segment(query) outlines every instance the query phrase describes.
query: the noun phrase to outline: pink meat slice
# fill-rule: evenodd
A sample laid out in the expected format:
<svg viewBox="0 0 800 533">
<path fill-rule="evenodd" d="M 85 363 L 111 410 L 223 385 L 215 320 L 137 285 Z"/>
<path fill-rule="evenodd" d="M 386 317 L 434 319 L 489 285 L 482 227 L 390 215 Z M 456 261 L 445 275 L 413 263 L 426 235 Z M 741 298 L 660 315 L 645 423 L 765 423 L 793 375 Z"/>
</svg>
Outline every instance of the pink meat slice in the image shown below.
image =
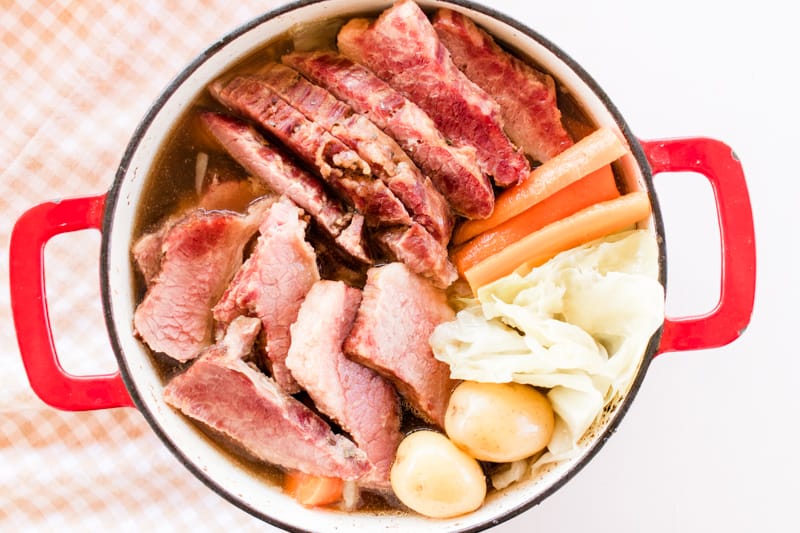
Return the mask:
<svg viewBox="0 0 800 533">
<path fill-rule="evenodd" d="M 364 453 L 345 437 L 333 433 L 329 425 L 307 407 L 281 390 L 271 379 L 243 360 L 249 355 L 261 323 L 257 318 L 239 317 L 231 323 L 223 340 L 207 349 L 188 370 L 172 379 L 163 391 L 165 401 L 189 417 L 204 424 L 238 445 L 255 458 L 289 469 L 298 470 L 309 474 L 351 480 L 358 479 L 368 472 L 370 465 Z"/>
<path fill-rule="evenodd" d="M 270 370 L 274 379 L 282 389 L 290 394 L 300 390 L 285 363 L 290 344 L 290 326 L 295 320 L 304 298 L 313 285 L 320 279 L 314 250 L 305 238 L 306 223 L 302 217 L 302 211 L 287 198 L 283 198 L 271 207 L 260 228 L 260 235 L 251 255 L 237 273 L 232 282 L 213 309 L 213 317 L 222 324 L 230 323 L 235 317 L 243 314 L 256 316 L 262 321 L 265 340 L 265 351 L 262 361 Z"/>
<path fill-rule="evenodd" d="M 407 265 L 410 270 L 426 278 L 438 288 L 446 288 L 458 278 L 458 273 L 449 259 L 446 249 L 418 224 L 413 224 L 408 227 L 398 227 L 376 232 L 374 237 L 394 258 Z"/>
<path fill-rule="evenodd" d="M 175 220 L 167 220 L 156 229 L 139 237 L 132 247 L 132 254 L 136 265 L 143 276 L 146 286 L 149 287 L 158 274 L 161 268 L 161 256 L 162 252 L 161 248 L 164 237 L 167 233 L 170 227 L 174 224 Z"/>
<path fill-rule="evenodd" d="M 197 208 L 176 222 L 168 221 L 169 227 L 160 237 L 158 273 L 151 279 L 146 295 L 134 313 L 134 331 L 152 350 L 163 353 L 179 361 L 185 361 L 195 358 L 201 350 L 211 344 L 214 328 L 211 309 L 223 292 L 242 263 L 244 246 L 256 231 L 263 217 L 263 209 L 253 209 L 246 215 L 228 211 L 208 211 Z M 149 245 L 149 257 L 153 256 L 155 247 L 151 241 Z"/>
<path fill-rule="evenodd" d="M 260 80 L 250 77 L 238 77 L 226 83 L 216 82 L 210 86 L 211 93 L 224 105 L 236 112 L 256 122 L 276 137 L 288 148 L 309 165 L 356 209 L 364 214 L 368 222 L 374 225 L 408 224 L 412 220 L 402 203 L 382 181 L 374 177 L 369 166 L 357 153 L 316 123 L 309 120 Z"/>
<path fill-rule="evenodd" d="M 349 218 L 339 205 L 329 197 L 319 180 L 300 167 L 287 157 L 276 147 L 272 145 L 251 126 L 245 122 L 235 118 L 212 112 L 203 112 L 200 117 L 205 127 L 219 142 L 234 159 L 251 174 L 260 179 L 278 194 L 284 194 L 320 222 L 321 226 L 334 237 L 347 225 Z"/>
<path fill-rule="evenodd" d="M 445 293 L 411 271 L 401 262 L 369 269 L 361 305 L 350 335 L 345 342 L 344 350 L 348 357 L 373 369 L 391 381 L 399 392 L 420 415 L 438 426 L 443 427 L 444 415 L 453 385 L 448 365 L 435 359 L 428 342 L 433 329 L 443 322 L 453 319 L 454 313 L 447 303 Z"/>
<path fill-rule="evenodd" d="M 561 123 L 561 113 L 557 106 L 555 84 L 552 77 L 533 68 L 504 50 L 495 42 L 493 38 L 464 15 L 449 9 L 439 9 L 433 19 L 433 26 L 455 63 L 466 76 L 487 92 L 499 105 L 507 134 L 520 147 L 533 158 L 543 163 L 574 143 Z"/>
<path fill-rule="evenodd" d="M 524 154 L 513 146 L 503 131 L 503 124 L 498 105 L 486 92 L 468 79 L 456 66 L 424 13 L 413 0 L 400 0 L 387 10 L 371 25 L 366 19 L 352 19 L 339 32 L 337 41 L 340 52 L 371 69 L 374 73 L 417 104 L 428 113 L 445 136 L 456 143 L 475 146 L 479 164 L 484 172 L 493 177 L 495 184 L 507 187 L 527 178 L 531 169 Z"/>
<path fill-rule="evenodd" d="M 374 175 L 381 179 L 406 207 L 414 220 L 420 224 L 445 246 L 449 240 L 453 225 L 453 219 L 446 201 L 433 185 L 430 179 L 423 175 L 417 167 L 394 140 L 363 115 L 357 113 L 348 105 L 323 88 L 312 83 L 288 66 L 277 63 L 269 63 L 259 70 L 258 77 L 290 104 L 358 153 L 370 167 Z"/>
<path fill-rule="evenodd" d="M 393 138 L 430 179 L 447 200 L 454 212 L 468 218 L 486 218 L 491 214 L 494 204 L 494 195 L 489 181 L 482 173 L 478 165 L 474 147 L 468 146 L 453 146 L 440 132 L 428 114 L 365 67 L 333 51 L 293 52 L 282 57 L 282 62 L 295 68 L 313 81 L 324 87 L 359 113 L 364 115 Z"/>
<path fill-rule="evenodd" d="M 240 120 L 213 112 L 205 112 L 200 116 L 203 124 L 233 158 L 252 175 L 261 180 L 277 193 L 285 195 L 306 211 L 328 235 L 336 241 L 346 252 L 359 261 L 365 263 L 371 262 L 364 242 L 352 227 L 351 214 L 345 211 L 336 199 L 331 198 L 317 178 L 296 164 L 276 147 L 267 142 L 252 126 Z M 342 240 L 338 238 L 344 232 L 348 232 L 348 236 Z M 356 226 L 360 227 L 361 221 L 357 221 Z"/>
<path fill-rule="evenodd" d="M 142 274 L 147 288 L 154 280 L 161 268 L 162 244 L 165 236 L 169 231 L 185 214 L 198 207 L 207 210 L 247 211 L 252 203 L 257 202 L 261 203 L 278 199 L 268 191 L 262 190 L 258 185 L 249 179 L 233 179 L 226 181 L 214 181 L 207 186 L 200 197 L 187 202 L 187 206 L 180 209 L 179 213 L 168 217 L 160 222 L 157 228 L 139 237 L 132 247 L 132 254 L 136 265 Z"/>
<path fill-rule="evenodd" d="M 389 474 L 401 436 L 399 400 L 393 386 L 376 372 L 345 357 L 342 351 L 342 346 L 351 329 L 361 301 L 361 291 L 340 281 L 321 280 L 312 287 L 302 305 L 296 321 L 291 327 L 292 341 L 286 363 L 295 378 L 308 393 L 317 408 L 339 424 L 366 454 L 373 468 L 361 481 L 365 486 L 384 489 L 390 488 Z"/>
</svg>

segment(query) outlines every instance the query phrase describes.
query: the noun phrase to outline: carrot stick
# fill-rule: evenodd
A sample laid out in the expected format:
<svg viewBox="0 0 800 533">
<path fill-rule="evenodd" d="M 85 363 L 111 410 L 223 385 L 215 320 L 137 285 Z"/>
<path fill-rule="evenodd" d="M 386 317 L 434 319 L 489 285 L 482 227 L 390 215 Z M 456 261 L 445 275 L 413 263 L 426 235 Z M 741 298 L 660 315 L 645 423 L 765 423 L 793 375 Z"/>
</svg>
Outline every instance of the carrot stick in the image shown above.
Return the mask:
<svg viewBox="0 0 800 533">
<path fill-rule="evenodd" d="M 627 152 L 628 148 L 613 131 L 607 128 L 600 128 L 533 170 L 527 179 L 503 192 L 497 196 L 493 213 L 487 219 L 467 221 L 459 226 L 453 236 L 453 244 L 460 244 L 492 228 L 521 213 L 532 206 L 588 174 L 616 160 Z"/>
<path fill-rule="evenodd" d="M 300 503 L 305 506 L 320 506 L 338 502 L 342 499 L 344 484 L 343 480 L 336 478 L 332 478 L 312 475 L 297 471 L 290 471 L 285 474 L 284 478 L 283 487 L 284 491 L 292 496 Z"/>
<path fill-rule="evenodd" d="M 530 268 L 540 265 L 560 252 L 601 237 L 621 230 L 647 217 L 650 212 L 650 204 L 647 194 L 643 192 L 633 192 L 615 199 L 596 204 L 542 228 L 517 241 L 465 271 L 463 274 L 475 294 L 479 288 L 512 272 L 523 265 Z"/>
<path fill-rule="evenodd" d="M 533 232 L 592 205 L 619 197 L 611 165 L 605 165 L 524 211 L 524 212 L 481 234 L 464 244 L 453 253 L 452 259 L 461 275 L 473 266 Z"/>
</svg>

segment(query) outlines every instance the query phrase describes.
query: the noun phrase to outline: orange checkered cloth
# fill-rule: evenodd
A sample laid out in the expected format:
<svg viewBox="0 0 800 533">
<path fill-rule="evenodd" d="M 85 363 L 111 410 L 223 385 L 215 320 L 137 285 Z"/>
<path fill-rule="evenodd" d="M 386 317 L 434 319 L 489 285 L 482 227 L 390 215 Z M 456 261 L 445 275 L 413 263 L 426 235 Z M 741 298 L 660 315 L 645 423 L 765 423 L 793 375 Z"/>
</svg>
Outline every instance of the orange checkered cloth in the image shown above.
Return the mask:
<svg viewBox="0 0 800 533">
<path fill-rule="evenodd" d="M 0 294 L 0 436 L 0 531 L 142 531 L 265 531 L 268 527 L 227 502 L 194 478 L 166 449 L 134 408 L 81 413 L 61 412 L 47 406 L 32 393 L 20 360 L 10 310 L 8 283 L 8 243 L 12 225 L 25 209 L 47 200 L 100 193 L 108 189 L 128 141 L 140 119 L 170 80 L 209 44 L 237 26 L 270 9 L 280 2 L 265 0 L 201 0 L 161 2 L 9 0 L 0 11 L 3 86 L 0 92 L 0 173 L 0 213 L 0 258 L 4 287 Z M 74 374 L 95 374 L 113 371 L 116 367 L 103 323 L 98 282 L 99 233 L 88 231 L 58 236 L 47 245 L 45 253 L 48 300 L 56 344 L 64 367 Z"/>
</svg>

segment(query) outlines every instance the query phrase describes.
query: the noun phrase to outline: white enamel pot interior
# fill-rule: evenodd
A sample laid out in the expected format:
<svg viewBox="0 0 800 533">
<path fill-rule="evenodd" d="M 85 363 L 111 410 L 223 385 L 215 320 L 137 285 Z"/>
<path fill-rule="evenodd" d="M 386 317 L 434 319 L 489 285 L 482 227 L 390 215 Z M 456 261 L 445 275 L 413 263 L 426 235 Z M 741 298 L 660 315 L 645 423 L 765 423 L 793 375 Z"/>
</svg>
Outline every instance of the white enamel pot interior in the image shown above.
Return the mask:
<svg viewBox="0 0 800 533">
<path fill-rule="evenodd" d="M 379 11 L 391 5 L 385 0 L 296 2 L 267 14 L 243 26 L 211 46 L 173 81 L 142 121 L 129 146 L 106 201 L 101 257 L 102 294 L 107 323 L 125 384 L 133 400 L 158 435 L 183 464 L 212 489 L 242 509 L 280 528 L 301 531 L 474 531 L 491 527 L 535 505 L 561 486 L 587 462 L 611 434 L 635 394 L 659 340 L 660 331 L 653 337 L 627 392 L 615 409 L 592 428 L 592 440 L 581 455 L 556 467 L 541 479 L 518 483 L 505 490 L 491 494 L 480 510 L 454 519 L 434 520 L 408 513 L 339 512 L 304 508 L 285 494 L 199 436 L 195 426 L 162 400 L 163 384 L 147 350 L 134 337 L 132 330 L 135 296 L 133 286 L 134 273 L 130 253 L 137 208 L 142 200 L 144 184 L 158 151 L 179 118 L 204 87 L 229 66 L 299 23 Z M 620 164 L 629 190 L 648 190 L 655 213 L 645 226 L 658 235 L 661 248 L 661 277 L 664 281 L 664 248 L 658 206 L 652 191 L 650 170 L 636 138 L 632 136 L 621 116 L 595 83 L 573 60 L 545 39 L 523 25 L 485 7 L 466 2 L 419 1 L 424 8 L 448 7 L 462 12 L 523 56 L 528 56 L 554 76 L 559 84 L 575 97 L 594 124 L 609 127 L 623 133 L 633 150 Z"/>
</svg>

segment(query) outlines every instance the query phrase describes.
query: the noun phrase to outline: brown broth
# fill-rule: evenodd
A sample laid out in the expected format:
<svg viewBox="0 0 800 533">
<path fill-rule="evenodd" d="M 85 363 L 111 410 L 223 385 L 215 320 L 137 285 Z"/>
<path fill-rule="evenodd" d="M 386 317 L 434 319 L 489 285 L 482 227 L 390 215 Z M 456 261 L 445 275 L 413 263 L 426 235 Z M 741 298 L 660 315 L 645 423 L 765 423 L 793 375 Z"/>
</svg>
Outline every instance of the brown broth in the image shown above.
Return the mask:
<svg viewBox="0 0 800 533">
<path fill-rule="evenodd" d="M 209 154 L 209 168 L 232 179 L 246 178 L 246 172 L 216 144 L 198 123 L 198 110 L 226 110 L 204 90 L 178 120 L 156 158 L 143 190 L 143 199 L 137 211 L 134 228 L 134 240 L 155 228 L 168 217 L 193 207 L 197 201 L 195 189 L 195 166 L 198 151 Z M 265 62 L 279 60 L 280 56 L 293 50 L 293 42 L 303 42 L 305 50 L 312 44 L 319 48 L 334 48 L 336 31 L 346 20 L 338 18 L 293 29 L 271 41 L 227 69 L 218 77 L 223 78 L 255 71 Z M 262 479 L 268 484 L 280 487 L 283 477 L 283 469 L 254 459 L 211 429 L 196 422 L 197 434 L 230 457 L 235 464 Z M 563 115 L 564 126 L 576 141 L 596 128 L 571 95 L 563 91 L 556 80 L 558 103 Z M 362 491 L 360 511 L 390 513 L 402 512 L 402 505 L 378 494 Z M 173 377 L 187 369 L 190 363 L 180 364 L 162 354 L 152 354 L 152 359 L 164 385 Z M 429 426 L 404 403 L 401 429 L 404 434 Z M 134 284 L 138 304 L 144 296 L 145 288 L 143 277 L 137 274 Z M 488 463 L 481 465 L 489 475 L 497 466 Z M 337 270 L 320 264 L 322 274 Z M 311 35 L 315 30 L 322 31 L 322 38 Z M 340 428 L 333 424 L 334 431 L 341 432 Z M 305 403 L 313 405 L 306 399 Z"/>
</svg>

